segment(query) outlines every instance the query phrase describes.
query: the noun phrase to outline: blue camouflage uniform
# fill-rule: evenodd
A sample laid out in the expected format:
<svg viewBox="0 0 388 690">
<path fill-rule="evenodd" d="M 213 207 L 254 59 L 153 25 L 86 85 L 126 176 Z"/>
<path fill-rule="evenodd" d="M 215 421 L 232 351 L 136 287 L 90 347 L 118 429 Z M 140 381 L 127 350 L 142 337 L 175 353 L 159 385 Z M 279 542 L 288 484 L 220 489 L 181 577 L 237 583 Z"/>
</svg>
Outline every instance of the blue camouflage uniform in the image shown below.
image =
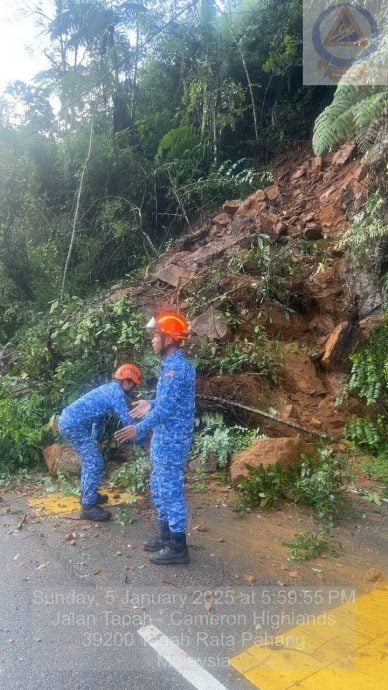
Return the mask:
<svg viewBox="0 0 388 690">
<path fill-rule="evenodd" d="M 96 442 L 101 438 L 104 418 L 114 412 L 124 426 L 136 423 L 129 413 L 127 396 L 118 382 L 112 382 L 98 387 L 83 396 L 65 408 L 60 416 L 58 424 L 60 433 L 73 447 L 81 457 L 82 461 L 81 482 L 81 491 L 82 505 L 93 505 L 97 503 L 97 493 L 103 476 L 104 460 Z M 141 439 L 137 439 L 138 444 Z"/>
<path fill-rule="evenodd" d="M 195 368 L 179 348 L 177 351 L 162 360 L 160 377 L 157 386 L 155 399 L 150 401 L 152 409 L 136 426 L 137 438 L 153 431 L 151 443 L 151 457 L 152 463 L 151 490 L 152 498 L 160 521 L 167 521 L 171 532 L 185 532 L 187 525 L 187 511 L 184 493 L 184 471 L 190 448 L 194 424 L 195 400 Z"/>
</svg>

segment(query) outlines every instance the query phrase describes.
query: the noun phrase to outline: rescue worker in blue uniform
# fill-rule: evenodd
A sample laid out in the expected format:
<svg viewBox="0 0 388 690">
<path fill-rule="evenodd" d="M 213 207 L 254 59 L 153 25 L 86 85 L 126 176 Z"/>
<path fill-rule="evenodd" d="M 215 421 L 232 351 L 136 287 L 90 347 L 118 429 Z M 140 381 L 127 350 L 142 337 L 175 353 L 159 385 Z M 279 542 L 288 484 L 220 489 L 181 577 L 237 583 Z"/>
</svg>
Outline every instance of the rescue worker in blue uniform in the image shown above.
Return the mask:
<svg viewBox="0 0 388 690">
<path fill-rule="evenodd" d="M 82 461 L 81 476 L 81 519 L 96 521 L 106 521 L 111 517 L 111 513 L 102 508 L 100 504 L 108 501 L 108 496 L 100 494 L 98 490 L 103 476 L 104 462 L 99 446 L 102 434 L 104 418 L 113 412 L 125 426 L 135 423 L 129 412 L 127 395 L 141 382 L 141 371 L 135 364 L 124 364 L 117 369 L 114 375 L 115 381 L 102 385 L 87 393 L 64 409 L 59 419 L 58 426 L 60 433 L 72 446 L 80 456 Z"/>
<path fill-rule="evenodd" d="M 151 450 L 152 471 L 151 480 L 151 495 L 158 515 L 160 531 L 157 537 L 144 545 L 146 550 L 153 553 L 150 557 L 151 563 L 160 564 L 189 563 L 189 556 L 186 542 L 187 510 L 184 492 L 184 473 L 189 454 L 194 425 L 195 399 L 195 369 L 181 349 L 181 344 L 188 336 L 189 327 L 185 318 L 178 313 L 168 311 L 157 315 L 146 326 L 153 332 L 152 345 L 155 353 L 162 356 L 161 371 L 157 386 L 155 399 L 150 401 L 142 400 L 133 405 L 131 416 L 142 421 L 115 432 L 115 438 L 121 442 L 135 439 L 152 431 Z"/>
</svg>

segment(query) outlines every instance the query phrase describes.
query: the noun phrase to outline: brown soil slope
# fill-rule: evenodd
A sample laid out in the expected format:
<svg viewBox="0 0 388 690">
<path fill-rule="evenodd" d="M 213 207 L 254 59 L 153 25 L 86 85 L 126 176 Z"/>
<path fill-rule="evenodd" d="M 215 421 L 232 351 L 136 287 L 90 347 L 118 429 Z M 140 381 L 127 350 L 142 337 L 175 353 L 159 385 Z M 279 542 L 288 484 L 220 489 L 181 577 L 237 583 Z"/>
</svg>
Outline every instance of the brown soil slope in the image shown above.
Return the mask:
<svg viewBox="0 0 388 690">
<path fill-rule="evenodd" d="M 257 326 L 263 327 L 269 339 L 280 343 L 283 366 L 278 384 L 273 384 L 256 372 L 199 378 L 198 393 L 228 398 L 264 410 L 276 407 L 279 417 L 297 422 L 311 429 L 339 437 L 349 416 L 365 413 L 359 401 L 351 397 L 340 408 L 334 404 L 348 375 L 348 356 L 361 340 L 378 304 L 378 295 L 354 295 L 348 288 L 351 268 L 348 256 L 338 245 L 348 227 L 347 213 L 359 209 L 366 198 L 369 181 L 368 170 L 354 156 L 355 146 L 349 143 L 330 156 L 301 158 L 299 151 L 274 165 L 272 186 L 256 191 L 244 200 L 226 201 L 221 209 L 201 226 L 180 239 L 175 246 L 150 265 L 143 283 L 135 286 L 117 285 L 112 292 L 111 300 L 128 293 L 140 308 L 150 312 L 169 307 L 185 310 L 192 305 L 192 296 L 199 283 L 212 282 L 217 271 L 218 292 L 202 305 L 196 304 L 196 314 L 192 322 L 191 348 L 195 351 L 200 336 L 225 342 L 252 337 Z M 288 277 L 278 277 L 278 287 L 292 296 L 287 305 L 279 299 L 266 299 L 258 304 L 257 293 L 263 279 L 248 259 L 241 269 L 236 269 L 236 259 L 250 248 L 257 233 L 266 234 L 275 248 L 289 247 L 296 270 Z M 272 435 L 296 435 L 294 430 L 260 420 L 256 415 L 240 412 L 243 421 L 260 426 Z M 235 322 L 231 328 L 222 310 L 225 294 L 232 306 Z"/>
</svg>

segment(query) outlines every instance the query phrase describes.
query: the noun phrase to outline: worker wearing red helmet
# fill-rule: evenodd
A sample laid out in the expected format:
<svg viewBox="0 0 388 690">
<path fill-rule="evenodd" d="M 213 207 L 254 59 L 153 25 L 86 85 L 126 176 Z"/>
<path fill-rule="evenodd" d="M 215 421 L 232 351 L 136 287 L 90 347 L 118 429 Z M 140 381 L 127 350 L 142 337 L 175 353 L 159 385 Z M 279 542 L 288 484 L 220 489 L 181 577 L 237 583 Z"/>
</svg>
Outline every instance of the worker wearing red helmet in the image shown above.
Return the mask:
<svg viewBox="0 0 388 690">
<path fill-rule="evenodd" d="M 80 456 L 82 461 L 81 478 L 81 519 L 96 521 L 107 521 L 111 516 L 110 512 L 102 508 L 100 504 L 107 501 L 108 497 L 98 491 L 103 476 L 104 460 L 97 442 L 101 439 L 104 418 L 111 413 L 115 414 L 125 426 L 135 422 L 129 412 L 127 396 L 135 387 L 141 383 L 141 371 L 135 364 L 127 363 L 120 366 L 114 374 L 114 381 L 100 386 L 87 393 L 65 408 L 60 416 L 58 425 L 61 435 L 70 443 Z"/>
<path fill-rule="evenodd" d="M 116 432 L 115 437 L 120 441 L 135 440 L 152 432 L 151 449 L 152 470 L 151 481 L 152 498 L 157 511 L 159 522 L 159 532 L 156 538 L 145 544 L 145 549 L 151 553 L 150 561 L 157 564 L 189 563 L 189 557 L 186 543 L 187 511 L 184 493 L 184 472 L 190 449 L 194 424 L 195 398 L 195 369 L 181 349 L 182 342 L 188 338 L 189 328 L 186 318 L 177 312 L 165 311 L 152 318 L 146 326 L 153 333 L 152 346 L 156 354 L 162 357 L 161 372 L 157 386 L 155 398 L 151 401 L 141 400 L 134 404 L 131 415 L 139 422 Z"/>
</svg>

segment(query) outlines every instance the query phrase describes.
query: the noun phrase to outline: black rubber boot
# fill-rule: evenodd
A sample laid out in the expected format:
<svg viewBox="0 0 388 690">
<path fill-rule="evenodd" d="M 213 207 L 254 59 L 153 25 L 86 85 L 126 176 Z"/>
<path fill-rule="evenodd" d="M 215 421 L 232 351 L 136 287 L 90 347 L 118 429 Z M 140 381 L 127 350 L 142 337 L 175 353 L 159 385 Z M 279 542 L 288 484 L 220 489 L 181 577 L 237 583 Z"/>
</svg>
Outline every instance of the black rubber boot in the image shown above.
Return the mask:
<svg viewBox="0 0 388 690">
<path fill-rule="evenodd" d="M 174 564 L 185 564 L 189 563 L 189 556 L 186 541 L 186 537 L 185 533 L 171 533 L 171 538 L 169 544 L 156 553 L 150 556 L 150 561 L 155 564 L 161 565 Z"/>
<path fill-rule="evenodd" d="M 169 544 L 171 534 L 167 521 L 159 521 L 159 534 L 155 537 L 144 544 L 144 550 L 150 552 L 157 552 Z"/>
<path fill-rule="evenodd" d="M 99 491 L 97 494 L 97 504 L 99 505 L 107 503 L 109 500 L 109 496 L 105 494 L 101 494 Z"/>
<path fill-rule="evenodd" d="M 92 505 L 87 505 L 83 504 L 80 514 L 80 520 L 89 520 L 95 522 L 106 521 L 111 518 L 111 512 L 107 511 L 103 508 L 96 504 Z"/>
</svg>

